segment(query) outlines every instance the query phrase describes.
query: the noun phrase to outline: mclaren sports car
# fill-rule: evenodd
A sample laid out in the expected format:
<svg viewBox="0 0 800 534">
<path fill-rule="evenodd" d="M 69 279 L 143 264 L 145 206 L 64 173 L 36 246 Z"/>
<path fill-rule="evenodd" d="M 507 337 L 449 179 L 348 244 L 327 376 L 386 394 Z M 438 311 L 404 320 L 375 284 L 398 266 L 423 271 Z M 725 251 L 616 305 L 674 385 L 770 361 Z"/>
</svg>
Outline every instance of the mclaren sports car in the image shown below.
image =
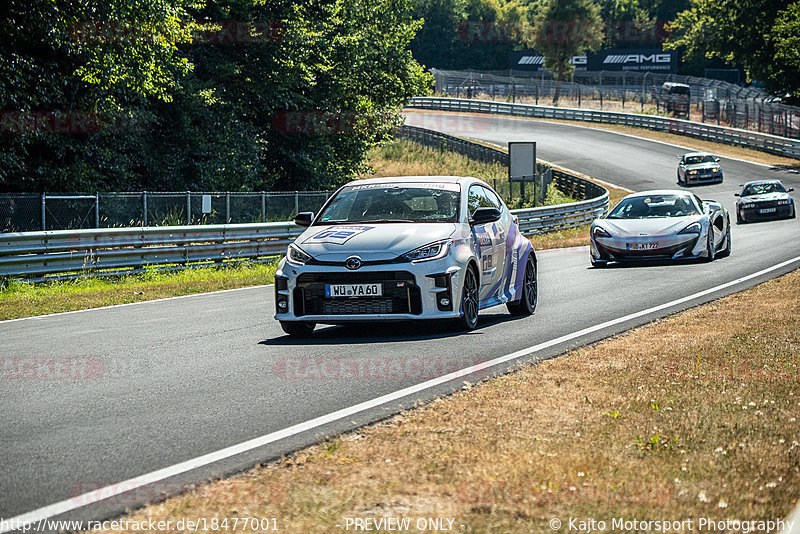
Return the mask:
<svg viewBox="0 0 800 534">
<path fill-rule="evenodd" d="M 594 220 L 590 229 L 590 252 L 592 266 L 602 267 L 611 262 L 620 262 L 636 260 L 657 260 L 702 259 L 713 262 L 714 257 L 730 255 L 731 244 L 729 212 L 717 201 L 703 200 L 688 192 L 680 190 L 655 190 L 636 193 L 626 196 L 605 217 Z"/>
</svg>

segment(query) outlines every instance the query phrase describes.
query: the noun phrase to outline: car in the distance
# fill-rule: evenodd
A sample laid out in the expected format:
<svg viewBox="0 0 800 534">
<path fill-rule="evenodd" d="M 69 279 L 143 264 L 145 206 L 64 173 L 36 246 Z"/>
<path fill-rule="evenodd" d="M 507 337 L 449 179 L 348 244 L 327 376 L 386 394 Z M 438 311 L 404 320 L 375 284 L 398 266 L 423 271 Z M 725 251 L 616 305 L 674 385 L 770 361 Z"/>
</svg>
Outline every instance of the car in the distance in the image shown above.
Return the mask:
<svg viewBox="0 0 800 534">
<path fill-rule="evenodd" d="M 295 218 L 296 223 L 307 228 L 288 248 L 286 256 L 279 263 L 275 278 L 275 316 L 286 333 L 296 336 L 309 336 L 317 324 L 337 324 L 380 321 L 451 319 L 463 330 L 476 328 L 479 309 L 505 304 L 512 315 L 529 315 L 534 312 L 538 297 L 536 256 L 530 241 L 521 234 L 517 220 L 492 188 L 480 179 L 464 177 L 427 176 L 365 179 L 349 183 L 334 193 L 317 214 L 300 212 Z"/>
<path fill-rule="evenodd" d="M 740 193 L 734 195 L 740 197 L 736 205 L 736 215 L 737 223 L 742 223 L 781 218 L 796 218 L 796 210 L 794 200 L 789 194 L 794 188 L 786 188 L 780 180 L 755 180 L 744 184 Z"/>
<path fill-rule="evenodd" d="M 719 162 L 719 158 L 711 154 L 702 152 L 692 152 L 681 155 L 677 170 L 677 179 L 679 184 L 687 186 L 704 183 L 719 182 L 723 182 L 723 173 Z"/>
<path fill-rule="evenodd" d="M 729 214 L 722 205 L 715 201 L 703 200 L 684 190 L 653 190 L 630 194 L 622 199 L 606 216 L 595 220 L 590 227 L 590 257 L 593 267 L 604 267 L 610 262 L 621 262 L 639 260 L 670 260 L 702 258 L 712 262 L 717 255 L 726 257 L 731 251 L 731 243 Z"/>
</svg>

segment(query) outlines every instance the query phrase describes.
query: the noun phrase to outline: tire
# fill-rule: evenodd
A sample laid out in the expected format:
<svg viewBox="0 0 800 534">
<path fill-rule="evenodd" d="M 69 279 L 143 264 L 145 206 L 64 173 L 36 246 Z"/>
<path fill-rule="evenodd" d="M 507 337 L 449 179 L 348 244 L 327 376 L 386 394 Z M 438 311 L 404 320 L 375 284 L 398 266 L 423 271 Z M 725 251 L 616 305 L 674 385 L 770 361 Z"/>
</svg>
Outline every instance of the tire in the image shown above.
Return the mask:
<svg viewBox="0 0 800 534">
<path fill-rule="evenodd" d="M 715 258 L 716 253 L 713 242 L 713 231 L 710 227 L 708 233 L 707 245 L 708 255 L 705 259 L 706 262 L 713 262 Z"/>
<path fill-rule="evenodd" d="M 792 212 L 789 218 L 792 219 L 796 218 L 796 208 L 793 204 L 792 211 Z"/>
<path fill-rule="evenodd" d="M 593 268 L 605 268 L 608 264 L 608 262 L 603 260 L 596 260 L 592 257 L 590 257 L 591 264 Z"/>
<path fill-rule="evenodd" d="M 678 171 L 677 173 L 677 183 L 680 185 L 684 185 L 684 183 L 681 179 L 680 173 Z"/>
<path fill-rule="evenodd" d="M 280 321 L 280 325 L 284 332 L 290 336 L 294 337 L 305 338 L 310 337 L 313 333 L 315 327 L 315 323 L 303 321 Z"/>
<path fill-rule="evenodd" d="M 456 320 L 458 329 L 468 331 L 473 330 L 477 327 L 479 308 L 479 289 L 477 277 L 473 268 L 468 267 L 465 272 L 464 282 L 462 287 L 461 306 L 461 316 Z"/>
<path fill-rule="evenodd" d="M 736 220 L 737 224 L 744 224 L 744 221 L 741 216 L 738 210 L 737 209 Z"/>
<path fill-rule="evenodd" d="M 535 311 L 538 299 L 538 279 L 536 269 L 536 264 L 529 258 L 526 264 L 522 288 L 522 297 L 517 301 L 507 302 L 507 309 L 512 316 L 525 316 L 532 315 Z"/>
<path fill-rule="evenodd" d="M 730 223 L 728 220 L 728 225 L 726 233 L 726 246 L 724 250 L 720 252 L 719 257 L 726 257 L 730 255 L 732 246 L 731 237 Z"/>
</svg>

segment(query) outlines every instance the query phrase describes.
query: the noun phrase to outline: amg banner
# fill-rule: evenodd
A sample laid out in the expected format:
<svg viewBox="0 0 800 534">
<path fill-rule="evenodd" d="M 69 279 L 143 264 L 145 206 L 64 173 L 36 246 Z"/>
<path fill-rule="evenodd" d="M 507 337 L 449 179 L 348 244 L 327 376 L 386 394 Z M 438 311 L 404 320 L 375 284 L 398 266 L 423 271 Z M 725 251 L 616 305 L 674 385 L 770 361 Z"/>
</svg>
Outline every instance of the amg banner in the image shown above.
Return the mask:
<svg viewBox="0 0 800 534">
<path fill-rule="evenodd" d="M 657 49 L 607 49 L 585 55 L 573 56 L 571 62 L 577 71 L 632 71 L 668 73 L 676 73 L 678 61 L 676 51 L 667 52 Z M 510 57 L 510 69 L 536 72 L 543 69 L 544 56 L 534 50 L 512 51 Z"/>
</svg>

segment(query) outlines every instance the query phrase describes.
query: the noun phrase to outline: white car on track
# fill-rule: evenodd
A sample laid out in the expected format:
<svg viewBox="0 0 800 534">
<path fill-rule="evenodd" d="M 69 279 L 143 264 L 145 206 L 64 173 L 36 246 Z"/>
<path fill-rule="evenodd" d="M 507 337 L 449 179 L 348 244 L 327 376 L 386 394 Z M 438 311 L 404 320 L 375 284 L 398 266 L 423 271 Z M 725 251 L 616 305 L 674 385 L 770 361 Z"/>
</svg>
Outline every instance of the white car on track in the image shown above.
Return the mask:
<svg viewBox="0 0 800 534">
<path fill-rule="evenodd" d="M 296 224 L 308 227 L 289 247 L 276 272 L 275 283 L 276 318 L 286 333 L 297 336 L 310 335 L 317 323 L 338 324 L 360 321 L 454 319 L 462 329 L 474 329 L 477 324 L 479 310 L 505 303 L 513 315 L 531 315 L 537 304 L 537 267 L 535 253 L 529 240 L 520 233 L 516 218 L 490 186 L 475 178 L 430 176 L 423 177 L 376 178 L 352 182 L 342 187 L 327 201 L 318 214 L 300 212 L 295 219 Z"/>
<path fill-rule="evenodd" d="M 728 256 L 731 250 L 730 223 L 728 211 L 716 201 L 702 200 L 697 196 L 682 190 L 653 190 L 630 194 L 622 199 L 605 217 L 595 220 L 590 227 L 590 258 L 593 266 L 602 267 L 613 261 L 703 258 L 712 262 L 717 255 Z"/>
</svg>

